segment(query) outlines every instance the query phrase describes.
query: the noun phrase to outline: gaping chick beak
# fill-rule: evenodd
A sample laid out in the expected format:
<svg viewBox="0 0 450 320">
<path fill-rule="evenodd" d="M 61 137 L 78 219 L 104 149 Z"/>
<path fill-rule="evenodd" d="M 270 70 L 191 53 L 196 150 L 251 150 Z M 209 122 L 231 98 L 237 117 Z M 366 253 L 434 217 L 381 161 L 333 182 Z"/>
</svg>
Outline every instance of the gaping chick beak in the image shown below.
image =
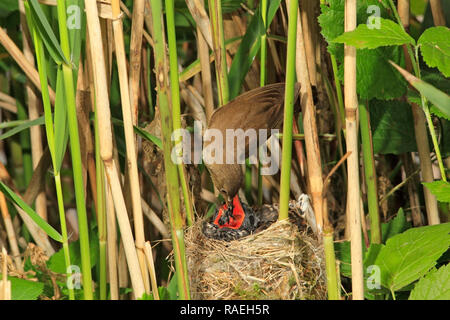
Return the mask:
<svg viewBox="0 0 450 320">
<path fill-rule="evenodd" d="M 220 208 L 218 213 L 214 221 L 214 225 L 215 224 L 221 228 L 225 227 L 233 229 L 239 229 L 241 226 L 245 218 L 245 211 L 244 211 L 239 198 L 237 194 L 232 200 L 231 203 L 227 202 Z"/>
</svg>

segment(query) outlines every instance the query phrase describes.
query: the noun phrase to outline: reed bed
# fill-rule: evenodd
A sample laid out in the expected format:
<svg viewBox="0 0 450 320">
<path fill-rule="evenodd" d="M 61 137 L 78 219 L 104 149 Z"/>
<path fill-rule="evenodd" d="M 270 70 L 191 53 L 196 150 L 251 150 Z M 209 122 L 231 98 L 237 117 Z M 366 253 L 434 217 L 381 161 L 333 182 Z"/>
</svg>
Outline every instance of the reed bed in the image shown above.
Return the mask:
<svg viewBox="0 0 450 320">
<path fill-rule="evenodd" d="M 376 256 L 394 242 L 388 239 L 427 225 L 445 228 L 449 219 L 449 91 L 447 58 L 448 4 L 440 0 L 429 0 L 424 8 L 411 5 L 412 1 L 300 0 L 16 0 L 0 4 L 0 248 L 0 300 L 22 296 L 29 299 L 122 299 L 393 299 L 406 294 L 425 272 L 402 289 L 381 279 L 382 290 L 374 292 L 367 287 L 368 267 L 377 264 Z M 264 205 L 279 204 L 279 220 L 260 232 L 229 242 L 206 238 L 200 227 L 229 199 L 217 185 L 207 163 L 172 161 L 185 153 L 191 154 L 183 159 L 201 160 L 194 141 L 212 124 L 213 114 L 247 91 L 275 83 L 285 83 L 280 110 L 280 133 L 270 138 L 281 143 L 280 151 L 270 143 L 261 144 L 256 163 L 249 161 L 229 175 L 243 176 L 238 195 L 244 203 L 253 205 L 256 212 Z M 308 232 L 289 221 L 292 200 L 309 199 L 303 210 Z M 234 116 L 255 126 L 270 123 L 262 111 L 251 119 L 239 109 Z M 278 169 L 273 175 L 264 175 L 263 151 L 267 149 Z M 369 1 L 382 15 L 370 14 Z M 260 107 L 256 100 L 247 102 L 255 110 Z M 17 291 L 19 281 L 30 290 Z M 190 146 L 183 144 L 185 138 L 194 143 Z M 230 124 L 231 117 L 218 122 Z"/>
</svg>

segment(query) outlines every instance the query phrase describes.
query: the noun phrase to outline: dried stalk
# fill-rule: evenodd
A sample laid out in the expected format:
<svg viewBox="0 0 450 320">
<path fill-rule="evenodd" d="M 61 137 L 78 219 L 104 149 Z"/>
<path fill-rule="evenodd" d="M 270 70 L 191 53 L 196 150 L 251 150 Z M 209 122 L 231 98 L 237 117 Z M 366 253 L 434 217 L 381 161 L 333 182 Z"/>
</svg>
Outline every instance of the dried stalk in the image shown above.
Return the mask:
<svg viewBox="0 0 450 320">
<path fill-rule="evenodd" d="M 409 195 L 411 213 L 413 224 L 415 227 L 424 225 L 420 208 L 419 194 L 417 188 L 417 177 L 414 176 L 412 179 L 408 179 L 407 183 L 408 197 Z M 409 153 L 401 155 L 402 164 L 403 162 L 404 171 L 406 179 L 412 175 L 416 171 L 415 166 L 411 158 L 411 154 Z"/>
<path fill-rule="evenodd" d="M 118 69 L 121 98 L 124 129 L 126 143 L 127 161 L 127 169 L 129 176 L 134 223 L 134 227 L 136 239 L 136 245 L 140 267 L 146 291 L 148 293 L 150 288 L 149 283 L 148 273 L 146 269 L 145 256 L 143 249 L 145 240 L 142 207 L 140 202 L 141 196 L 136 155 L 137 155 L 135 143 L 133 124 L 133 116 L 137 117 L 137 113 L 133 115 L 130 103 L 130 93 L 128 85 L 128 81 L 126 59 L 126 55 L 124 46 L 123 29 L 122 21 L 120 18 L 120 6 L 118 0 L 112 0 L 112 9 L 114 19 L 112 23 L 114 32 L 115 49 Z M 137 55 L 140 61 L 140 49 Z M 135 71 L 139 78 L 139 70 Z"/>
<path fill-rule="evenodd" d="M 145 288 L 137 255 L 133 237 L 119 178 L 115 161 L 113 159 L 113 145 L 111 124 L 107 84 L 103 45 L 101 39 L 101 32 L 97 6 L 94 1 L 85 0 L 85 4 L 90 44 L 91 56 L 93 64 L 97 112 L 99 113 L 98 122 L 98 126 L 100 134 L 100 151 L 113 197 L 115 207 L 119 226 L 123 242 L 129 270 L 135 297 L 141 297 L 145 292 Z"/>
<path fill-rule="evenodd" d="M 139 91 L 139 85 L 141 66 L 141 58 L 142 40 L 144 28 L 144 20 L 145 0 L 135 0 L 133 4 L 133 10 L 132 23 L 130 47 L 130 66 L 129 83 L 133 121 L 133 125 L 137 125 L 138 113 Z"/>
<path fill-rule="evenodd" d="M 213 49 L 213 42 L 212 38 L 210 21 L 208 16 L 204 8 L 203 0 L 186 0 L 186 3 L 191 14 L 197 25 L 197 36 L 199 40 L 201 34 L 204 40 L 208 44 L 209 48 Z"/>
<path fill-rule="evenodd" d="M 414 130 L 420 163 L 420 167 L 422 175 L 423 182 L 430 182 L 434 181 L 434 178 L 432 165 L 426 124 L 426 117 L 421 107 L 415 103 L 411 103 L 412 110 L 414 121 Z M 423 189 L 428 222 L 431 225 L 440 223 L 440 222 L 436 197 L 428 190 L 430 189 L 424 187 Z M 402 8 L 409 7 L 405 2 L 409 2 L 409 0 L 399 0 L 398 4 L 400 8 L 399 13 L 399 17 L 405 29 L 407 30 L 409 26 L 409 10 L 407 11 Z M 412 63 L 411 58 L 407 52 L 406 46 L 404 45 L 405 58 L 407 70 L 410 72 L 412 68 Z"/>
<path fill-rule="evenodd" d="M 114 209 L 114 204 L 111 189 L 107 187 L 106 197 L 107 229 L 107 246 L 108 268 L 109 279 L 111 300 L 118 300 L 119 298 L 118 268 L 118 257 L 117 238 L 116 217 Z"/>
<path fill-rule="evenodd" d="M 144 252 L 145 250 L 147 264 L 150 276 L 152 289 L 153 296 L 155 300 L 160 300 L 157 283 L 155 270 L 154 268 L 154 264 L 152 250 L 150 243 L 150 242 L 147 241 L 144 246 Z"/>
<path fill-rule="evenodd" d="M 16 45 L 9 37 L 5 31 L 0 27 L 0 43 L 6 50 L 16 62 L 19 66 L 24 72 L 25 74 L 40 91 L 41 87 L 40 81 L 39 74 L 32 64 L 29 62 L 22 52 Z M 56 95 L 52 88 L 48 85 L 49 94 L 51 103 L 54 105 Z"/>
<path fill-rule="evenodd" d="M 344 49 L 344 91 L 346 123 L 346 139 L 347 151 L 352 152 L 347 161 L 348 181 L 348 194 L 347 198 L 348 204 L 348 218 L 350 227 L 352 274 L 352 300 L 364 300 L 364 294 L 362 250 L 361 227 L 360 205 L 359 201 L 360 193 L 359 173 L 358 130 L 357 114 L 358 102 L 356 90 L 356 48 L 345 44 Z M 356 28 L 356 23 L 357 0 L 346 0 L 345 5 L 345 32 L 351 31 Z"/>
<path fill-rule="evenodd" d="M 0 283 L 0 300 L 11 300 L 11 281 L 8 281 L 7 274 L 7 263 L 8 259 L 6 250 L 3 246 L 2 251 L 2 262 L 3 260 L 2 267 L 2 280 Z"/>
<path fill-rule="evenodd" d="M 221 1 L 217 0 L 208 0 L 209 6 L 211 24 L 213 43 L 213 48 L 215 56 L 216 76 L 218 92 L 219 101 L 219 105 L 221 106 L 228 103 L 229 97 L 228 74 L 226 58 L 226 50 L 224 42 L 224 34 L 222 10 Z"/>
<path fill-rule="evenodd" d="M 430 0 L 430 4 L 432 12 L 434 22 L 435 26 L 446 26 L 446 23 L 443 8 L 441 2 L 441 0 Z"/>
<path fill-rule="evenodd" d="M 305 32 L 303 28 L 304 23 L 300 20 L 300 11 L 297 16 L 296 69 L 297 78 L 301 84 L 300 93 L 302 109 L 307 159 L 307 167 L 308 181 L 319 234 L 322 232 L 324 223 L 323 216 L 323 207 L 322 197 L 323 185 L 321 160 L 315 110 L 311 86 L 311 82 L 308 65 L 306 48 L 305 45 L 306 41 L 304 40 Z M 314 63 L 314 54 L 311 63 Z M 315 66 L 314 71 L 315 74 Z"/>
<path fill-rule="evenodd" d="M 7 205 L 5 195 L 0 191 L 0 209 L 6 229 L 8 240 L 13 257 L 15 264 L 17 270 L 23 271 L 23 268 L 16 236 L 11 218 Z"/>
<path fill-rule="evenodd" d="M 208 124 L 214 110 L 214 106 L 212 85 L 211 74 L 211 69 L 209 55 L 209 51 L 207 43 L 204 37 L 199 28 L 197 28 L 197 35 L 198 51 L 201 67 L 202 86 L 203 94 L 205 105 L 205 110 L 207 122 Z"/>
<path fill-rule="evenodd" d="M 43 249 L 48 256 L 52 256 L 55 252 L 47 236 L 43 231 L 29 216 L 25 211 L 21 209 L 18 205 L 14 204 L 14 206 L 22 220 L 28 229 L 32 237 L 35 241 L 37 245 Z M 2 162 L 0 162 L 0 180 L 7 182 L 11 182 L 12 180 L 8 172 Z M 10 184 L 10 186 L 15 193 L 20 196 L 20 194 L 14 186 Z M 38 194 L 36 193 L 32 199 L 34 202 L 34 197 Z M 27 198 L 24 197 L 24 201 L 27 202 Z M 26 193 L 28 193 L 28 189 Z"/>
</svg>

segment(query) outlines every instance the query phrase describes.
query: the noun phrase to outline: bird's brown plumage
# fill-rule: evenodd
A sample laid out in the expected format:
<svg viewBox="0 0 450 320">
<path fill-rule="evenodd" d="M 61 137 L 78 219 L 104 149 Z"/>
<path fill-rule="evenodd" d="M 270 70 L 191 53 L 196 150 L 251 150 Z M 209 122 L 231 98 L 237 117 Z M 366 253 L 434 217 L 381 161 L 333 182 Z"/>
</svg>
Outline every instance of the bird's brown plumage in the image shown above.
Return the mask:
<svg viewBox="0 0 450 320">
<path fill-rule="evenodd" d="M 235 147 L 234 151 L 235 159 L 234 163 L 230 164 L 225 164 L 226 146 L 226 129 L 241 129 L 245 132 L 249 129 L 255 129 L 258 133 L 260 129 L 268 129 L 268 139 L 270 136 L 270 129 L 278 128 L 281 124 L 283 119 L 285 83 L 275 83 L 251 90 L 241 95 L 215 111 L 212 116 L 208 125 L 208 129 L 216 129 L 220 131 L 224 139 L 223 164 L 205 164 L 210 172 L 215 186 L 225 197 L 225 200 L 230 201 L 238 192 L 243 180 L 243 176 L 241 165 L 237 163 L 236 159 L 244 153 L 248 156 L 250 140 L 246 138 L 245 146 Z M 295 90 L 295 102 L 298 96 L 300 86 L 297 82 Z M 206 141 L 205 148 L 209 145 L 212 141 Z M 259 146 L 266 141 L 258 141 Z"/>
</svg>

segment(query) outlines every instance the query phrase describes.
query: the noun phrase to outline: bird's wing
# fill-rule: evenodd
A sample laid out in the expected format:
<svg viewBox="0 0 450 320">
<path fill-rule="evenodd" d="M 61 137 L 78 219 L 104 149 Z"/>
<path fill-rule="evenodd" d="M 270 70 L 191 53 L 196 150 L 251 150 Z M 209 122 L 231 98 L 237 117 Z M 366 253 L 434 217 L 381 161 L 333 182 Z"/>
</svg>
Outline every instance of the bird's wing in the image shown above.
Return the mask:
<svg viewBox="0 0 450 320">
<path fill-rule="evenodd" d="M 267 139 L 271 134 L 270 129 L 278 128 L 281 123 L 283 118 L 285 85 L 284 83 L 275 83 L 251 90 L 239 96 L 215 111 L 212 116 L 208 126 L 209 129 L 217 129 L 221 131 L 225 139 L 226 137 L 226 129 L 241 129 L 245 132 L 249 129 L 255 129 L 258 135 L 260 129 L 264 129 L 268 130 Z M 245 146 L 245 151 L 248 157 L 248 148 L 251 140 L 246 137 Z M 297 98 L 300 87 L 300 84 L 296 84 L 295 97 L 294 102 Z M 260 145 L 266 141 L 259 141 Z"/>
</svg>

